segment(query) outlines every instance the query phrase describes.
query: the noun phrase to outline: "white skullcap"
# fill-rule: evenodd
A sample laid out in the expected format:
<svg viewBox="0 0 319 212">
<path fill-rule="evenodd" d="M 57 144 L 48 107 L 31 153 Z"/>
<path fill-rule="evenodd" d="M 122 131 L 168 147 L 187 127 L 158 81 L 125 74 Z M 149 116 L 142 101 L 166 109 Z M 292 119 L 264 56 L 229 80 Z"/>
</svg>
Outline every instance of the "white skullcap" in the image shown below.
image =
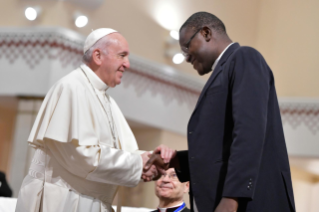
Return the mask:
<svg viewBox="0 0 319 212">
<path fill-rule="evenodd" d="M 102 28 L 95 30 L 90 33 L 86 39 L 84 45 L 83 51 L 84 53 L 90 48 L 99 40 L 103 37 L 115 32 L 117 32 L 118 31 L 108 28 Z"/>
</svg>

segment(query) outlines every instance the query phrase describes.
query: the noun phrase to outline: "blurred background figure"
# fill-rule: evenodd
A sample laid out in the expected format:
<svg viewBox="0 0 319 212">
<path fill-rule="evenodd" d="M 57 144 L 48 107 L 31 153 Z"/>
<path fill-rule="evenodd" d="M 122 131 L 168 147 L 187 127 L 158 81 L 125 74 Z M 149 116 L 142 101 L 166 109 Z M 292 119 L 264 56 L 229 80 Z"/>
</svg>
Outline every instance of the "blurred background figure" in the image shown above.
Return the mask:
<svg viewBox="0 0 319 212">
<path fill-rule="evenodd" d="M 187 212 L 191 211 L 187 208 L 185 203 L 183 199 L 184 195 L 185 194 L 189 192 L 189 182 L 182 183 L 179 181 L 174 168 L 171 168 L 167 170 L 165 175 L 162 175 L 160 179 L 155 182 L 156 186 L 155 191 L 156 195 L 159 199 L 159 204 L 158 209 L 153 211 L 154 212 Z"/>
<path fill-rule="evenodd" d="M 6 176 L 5 173 L 0 171 L 0 197 L 11 197 L 12 195 L 12 191 L 8 184 L 6 180 Z"/>
</svg>

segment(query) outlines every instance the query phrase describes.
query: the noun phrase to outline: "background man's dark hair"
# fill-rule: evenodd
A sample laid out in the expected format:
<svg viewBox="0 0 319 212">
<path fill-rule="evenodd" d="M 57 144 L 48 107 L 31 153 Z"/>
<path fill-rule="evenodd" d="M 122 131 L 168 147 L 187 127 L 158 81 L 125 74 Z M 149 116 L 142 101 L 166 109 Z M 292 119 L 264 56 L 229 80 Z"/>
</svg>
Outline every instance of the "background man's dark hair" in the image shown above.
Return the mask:
<svg viewBox="0 0 319 212">
<path fill-rule="evenodd" d="M 187 19 L 185 23 L 181 26 L 180 31 L 184 28 L 190 28 L 194 31 L 196 31 L 205 26 L 211 27 L 212 28 L 216 31 L 222 34 L 226 34 L 226 30 L 225 26 L 221 20 L 214 15 L 210 13 L 206 12 L 199 12 L 195 13 Z"/>
</svg>

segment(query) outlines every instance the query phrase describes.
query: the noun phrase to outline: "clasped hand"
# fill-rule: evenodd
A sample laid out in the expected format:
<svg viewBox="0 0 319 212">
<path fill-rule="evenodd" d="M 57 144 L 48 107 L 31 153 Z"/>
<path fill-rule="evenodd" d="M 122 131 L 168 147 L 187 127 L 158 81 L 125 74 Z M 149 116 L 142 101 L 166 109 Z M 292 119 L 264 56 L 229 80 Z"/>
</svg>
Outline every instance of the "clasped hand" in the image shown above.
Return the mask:
<svg viewBox="0 0 319 212">
<path fill-rule="evenodd" d="M 141 155 L 143 160 L 143 172 L 141 178 L 146 182 L 153 180 L 156 180 L 160 178 L 162 174 L 165 174 L 165 172 L 169 167 L 170 169 L 170 160 L 176 156 L 176 150 L 173 150 L 164 145 L 160 145 L 153 151 L 153 155 L 148 152 L 146 152 Z"/>
</svg>

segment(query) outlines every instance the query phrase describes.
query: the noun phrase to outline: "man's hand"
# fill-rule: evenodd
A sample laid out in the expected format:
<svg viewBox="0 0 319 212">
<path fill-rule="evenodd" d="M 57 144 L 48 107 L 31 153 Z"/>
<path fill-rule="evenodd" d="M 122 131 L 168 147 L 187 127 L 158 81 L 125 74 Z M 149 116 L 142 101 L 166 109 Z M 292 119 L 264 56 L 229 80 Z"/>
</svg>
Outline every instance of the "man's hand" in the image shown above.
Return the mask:
<svg viewBox="0 0 319 212">
<path fill-rule="evenodd" d="M 162 159 L 163 159 L 164 163 L 169 163 L 173 157 L 174 158 L 176 155 L 176 150 L 171 149 L 168 147 L 164 145 L 161 145 L 157 147 L 153 152 L 153 154 L 156 153 L 160 154 Z"/>
<path fill-rule="evenodd" d="M 215 211 L 216 212 L 236 212 L 238 208 L 238 202 L 237 198 L 233 198 L 223 197 L 220 202 Z"/>
<path fill-rule="evenodd" d="M 156 166 L 158 171 L 162 174 L 164 174 L 166 169 L 170 168 L 170 163 L 173 158 L 175 158 L 176 154 L 176 150 L 171 149 L 164 145 L 160 145 L 155 149 L 144 167 L 144 171 L 146 171 L 153 165 L 155 165 Z"/>
<path fill-rule="evenodd" d="M 148 152 L 146 152 L 141 155 L 143 162 L 143 172 L 141 178 L 142 180 L 143 178 L 144 182 L 149 182 L 149 181 L 158 179 L 161 175 L 159 174 L 157 169 L 154 165 L 150 165 L 148 169 L 146 169 L 144 168 L 147 162 L 148 161 L 151 154 Z"/>
<path fill-rule="evenodd" d="M 159 153 L 154 153 L 148 156 L 150 157 L 149 159 L 146 163 L 144 167 L 144 171 L 146 172 L 147 171 L 153 166 L 155 165 L 157 169 L 161 174 L 165 174 L 165 169 L 166 171 L 169 167 L 169 163 L 164 163 L 164 162 Z"/>
</svg>

